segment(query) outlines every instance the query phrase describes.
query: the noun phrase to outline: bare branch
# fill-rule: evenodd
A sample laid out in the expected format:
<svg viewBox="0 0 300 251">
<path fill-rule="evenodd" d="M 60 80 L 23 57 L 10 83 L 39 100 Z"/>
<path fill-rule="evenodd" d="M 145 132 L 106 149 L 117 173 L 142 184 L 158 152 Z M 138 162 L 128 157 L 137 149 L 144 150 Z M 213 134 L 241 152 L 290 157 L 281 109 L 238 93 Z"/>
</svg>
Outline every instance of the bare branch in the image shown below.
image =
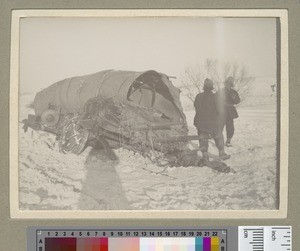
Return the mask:
<svg viewBox="0 0 300 251">
<path fill-rule="evenodd" d="M 237 62 L 227 62 L 222 65 L 223 71 L 221 71 L 219 62 L 216 60 L 207 58 L 202 65 L 198 64 L 192 67 L 187 67 L 185 70 L 184 75 L 181 81 L 184 92 L 187 97 L 193 102 L 197 94 L 203 90 L 203 85 L 205 78 L 210 78 L 214 82 L 216 90 L 220 89 L 225 81 L 229 76 L 233 77 L 235 80 L 235 88 L 238 92 L 240 96 L 242 101 L 247 97 L 252 82 L 254 78 L 248 76 L 247 68 Z"/>
</svg>

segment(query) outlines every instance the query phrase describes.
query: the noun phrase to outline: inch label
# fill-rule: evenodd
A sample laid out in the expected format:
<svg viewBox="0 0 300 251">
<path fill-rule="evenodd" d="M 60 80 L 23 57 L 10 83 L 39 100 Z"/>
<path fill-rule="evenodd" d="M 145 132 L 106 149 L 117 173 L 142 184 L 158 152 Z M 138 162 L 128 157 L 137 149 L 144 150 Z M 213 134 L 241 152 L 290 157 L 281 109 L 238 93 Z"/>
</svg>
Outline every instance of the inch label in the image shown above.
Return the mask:
<svg viewBox="0 0 300 251">
<path fill-rule="evenodd" d="M 239 251 L 292 251 L 292 231 L 290 226 L 252 226 L 254 227 L 246 226 L 239 226 Z"/>
<path fill-rule="evenodd" d="M 276 227 L 272 227 L 268 228 L 265 230 L 266 240 L 266 245 L 265 243 L 266 250 L 283 251 L 291 251 L 292 249 L 291 236 L 292 238 L 291 231 L 291 227 L 285 227 L 280 226 Z"/>
</svg>

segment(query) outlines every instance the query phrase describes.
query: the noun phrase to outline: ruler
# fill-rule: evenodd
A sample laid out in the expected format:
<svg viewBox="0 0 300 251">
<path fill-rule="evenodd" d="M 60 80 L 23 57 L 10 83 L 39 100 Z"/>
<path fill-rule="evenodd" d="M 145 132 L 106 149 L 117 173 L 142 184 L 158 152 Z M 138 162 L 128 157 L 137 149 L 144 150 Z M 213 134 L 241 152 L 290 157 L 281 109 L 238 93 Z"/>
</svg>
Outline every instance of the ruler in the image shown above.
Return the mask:
<svg viewBox="0 0 300 251">
<path fill-rule="evenodd" d="M 239 226 L 239 251 L 292 251 L 292 230 L 291 226 Z"/>
<path fill-rule="evenodd" d="M 27 228 L 27 251 L 55 251 L 59 250 L 78 251 L 88 251 L 92 250 L 111 251 L 118 251 L 123 250 L 138 251 L 153 250 L 167 250 L 172 251 L 176 250 L 193 251 L 292 251 L 292 228 L 289 226 L 236 226 L 212 227 L 204 226 L 185 228 L 126 228 L 68 227 L 31 227 Z"/>
</svg>

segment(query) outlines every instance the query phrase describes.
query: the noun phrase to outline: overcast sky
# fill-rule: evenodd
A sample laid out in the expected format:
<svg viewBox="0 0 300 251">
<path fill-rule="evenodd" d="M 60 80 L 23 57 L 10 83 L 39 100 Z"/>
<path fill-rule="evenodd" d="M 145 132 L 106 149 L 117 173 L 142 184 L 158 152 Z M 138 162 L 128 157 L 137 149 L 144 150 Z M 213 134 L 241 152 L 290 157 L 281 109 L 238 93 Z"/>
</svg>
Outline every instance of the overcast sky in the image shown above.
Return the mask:
<svg viewBox="0 0 300 251">
<path fill-rule="evenodd" d="M 202 62 L 207 58 L 219 60 L 219 62 L 236 61 L 247 66 L 249 74 L 254 77 L 276 77 L 276 18 L 175 18 L 151 18 L 23 18 L 20 27 L 20 86 L 21 92 L 36 92 L 57 81 L 70 77 L 94 73 L 98 71 L 109 69 L 138 71 L 155 70 L 180 78 L 187 66 L 191 66 Z"/>
</svg>

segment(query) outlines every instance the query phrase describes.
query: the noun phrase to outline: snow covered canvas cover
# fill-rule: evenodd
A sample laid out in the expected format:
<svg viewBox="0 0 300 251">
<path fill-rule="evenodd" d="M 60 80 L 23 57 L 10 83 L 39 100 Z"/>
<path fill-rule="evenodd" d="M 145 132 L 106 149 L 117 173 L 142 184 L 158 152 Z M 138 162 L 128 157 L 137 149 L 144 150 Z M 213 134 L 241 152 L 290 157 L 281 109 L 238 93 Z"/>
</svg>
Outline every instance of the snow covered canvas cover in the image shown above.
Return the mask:
<svg viewBox="0 0 300 251">
<path fill-rule="evenodd" d="M 155 217 L 283 217 L 286 213 L 287 191 L 287 135 L 288 101 L 287 97 L 288 83 L 287 74 L 286 25 L 285 12 L 267 10 L 250 12 L 226 11 L 211 12 L 199 11 L 142 12 L 133 14 L 129 11 L 121 12 L 54 12 L 40 11 L 15 12 L 12 38 L 15 43 L 12 50 L 11 127 L 11 209 L 13 217 Z M 111 149 L 116 158 L 109 158 L 104 147 L 86 146 L 80 154 L 62 152 L 56 135 L 46 130 L 24 129 L 24 120 L 34 113 L 34 101 L 37 93 L 58 81 L 112 69 L 124 71 L 143 72 L 151 70 L 165 75 L 173 86 L 180 91 L 180 104 L 183 110 L 189 136 L 197 136 L 197 129 L 194 125 L 195 110 L 194 101 L 197 94 L 203 92 L 204 79 L 209 78 L 214 82 L 214 92 L 223 88 L 226 78 L 232 76 L 235 81 L 235 87 L 242 101 L 235 106 L 239 116 L 234 120 L 234 133 L 230 143 L 223 148 L 230 158 L 222 161 L 229 169 L 218 169 L 211 165 L 185 164 L 173 165 L 156 161 L 158 155 L 155 151 L 145 154 L 120 146 Z M 183 144 L 200 159 L 204 158 L 198 140 L 190 138 Z M 209 139 L 210 160 L 218 162 L 219 153 L 213 139 Z M 226 142 L 226 129 L 222 132 Z"/>
</svg>

